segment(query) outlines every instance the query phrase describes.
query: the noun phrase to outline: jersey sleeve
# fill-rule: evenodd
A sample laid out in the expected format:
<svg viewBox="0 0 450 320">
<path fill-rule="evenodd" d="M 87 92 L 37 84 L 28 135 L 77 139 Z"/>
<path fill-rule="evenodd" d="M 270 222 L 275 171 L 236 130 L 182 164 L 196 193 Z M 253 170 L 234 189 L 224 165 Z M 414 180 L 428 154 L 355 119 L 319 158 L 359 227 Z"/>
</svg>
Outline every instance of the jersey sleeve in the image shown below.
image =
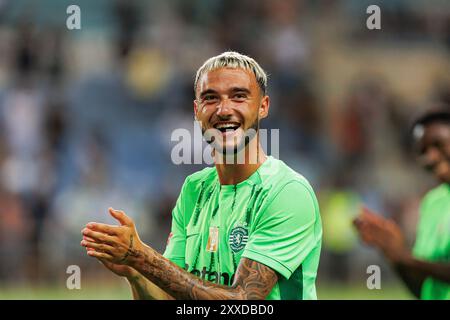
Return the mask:
<svg viewBox="0 0 450 320">
<path fill-rule="evenodd" d="M 181 190 L 180 194 L 172 211 L 172 220 L 171 231 L 168 237 L 167 242 L 166 248 L 163 256 L 168 259 L 182 268 L 186 267 L 185 266 L 185 256 L 186 236 L 185 219 L 184 215 L 186 211 L 186 206 L 185 201 L 187 189 L 188 180 L 186 179 Z"/>
<path fill-rule="evenodd" d="M 243 252 L 242 256 L 264 264 L 280 274 L 288 280 L 291 275 L 302 263 L 308 255 L 318 244 L 321 234 L 316 226 L 317 219 L 320 219 L 318 209 L 317 201 L 313 192 L 301 182 L 293 181 L 284 186 L 267 207 L 255 220 L 255 224 L 249 236 L 249 240 Z"/>
</svg>

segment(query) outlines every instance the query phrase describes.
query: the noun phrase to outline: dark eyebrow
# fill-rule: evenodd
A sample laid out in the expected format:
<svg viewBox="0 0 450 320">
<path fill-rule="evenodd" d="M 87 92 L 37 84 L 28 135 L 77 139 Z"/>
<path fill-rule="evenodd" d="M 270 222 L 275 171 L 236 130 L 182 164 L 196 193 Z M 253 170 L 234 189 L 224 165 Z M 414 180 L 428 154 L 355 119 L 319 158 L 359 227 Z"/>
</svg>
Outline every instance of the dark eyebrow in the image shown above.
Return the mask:
<svg viewBox="0 0 450 320">
<path fill-rule="evenodd" d="M 249 89 L 245 88 L 237 87 L 233 87 L 231 90 L 231 92 L 235 93 L 236 92 L 244 92 L 248 94 L 250 94 L 251 93 Z"/>
<path fill-rule="evenodd" d="M 216 94 L 218 93 L 214 90 L 212 89 L 208 89 L 206 90 L 202 92 L 201 91 L 200 98 L 203 98 L 205 95 L 210 94 Z"/>
<path fill-rule="evenodd" d="M 234 87 L 230 89 L 231 94 L 232 93 L 240 92 L 244 92 L 248 94 L 250 94 L 251 93 L 249 89 L 241 87 Z M 208 89 L 200 93 L 200 98 L 203 98 L 205 95 L 210 94 L 218 94 L 218 92 L 212 89 Z"/>
</svg>

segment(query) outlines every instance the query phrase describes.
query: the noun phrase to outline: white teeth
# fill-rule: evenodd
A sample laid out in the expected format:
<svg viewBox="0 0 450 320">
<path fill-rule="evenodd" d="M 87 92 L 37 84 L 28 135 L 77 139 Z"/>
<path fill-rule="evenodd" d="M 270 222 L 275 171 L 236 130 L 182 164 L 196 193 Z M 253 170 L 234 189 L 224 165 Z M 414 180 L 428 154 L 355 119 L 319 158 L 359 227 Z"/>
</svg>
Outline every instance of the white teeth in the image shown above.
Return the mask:
<svg viewBox="0 0 450 320">
<path fill-rule="evenodd" d="M 220 129 L 230 129 L 235 128 L 239 126 L 238 124 L 219 124 L 215 126 L 215 128 Z"/>
</svg>

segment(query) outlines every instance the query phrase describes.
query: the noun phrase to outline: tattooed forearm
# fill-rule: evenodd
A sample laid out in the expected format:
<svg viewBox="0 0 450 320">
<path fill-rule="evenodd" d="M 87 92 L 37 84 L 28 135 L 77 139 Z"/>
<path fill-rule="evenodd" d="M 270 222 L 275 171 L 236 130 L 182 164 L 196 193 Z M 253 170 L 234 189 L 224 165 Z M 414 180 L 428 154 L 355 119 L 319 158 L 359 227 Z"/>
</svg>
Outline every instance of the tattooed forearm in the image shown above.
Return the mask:
<svg viewBox="0 0 450 320">
<path fill-rule="evenodd" d="M 256 300 L 265 299 L 276 283 L 278 279 L 277 273 L 270 268 L 258 262 L 245 258 L 243 258 L 237 269 L 236 279 L 232 286 L 242 286 L 243 290 L 245 293 L 245 299 L 252 300 Z"/>
<path fill-rule="evenodd" d="M 276 272 L 264 265 L 255 261 L 243 257 L 236 272 L 234 283 L 230 286 L 219 285 L 202 279 L 182 269 L 150 248 L 146 252 L 141 252 L 138 259 L 134 259 L 133 265 L 140 273 L 176 299 L 185 299 L 202 300 L 207 299 L 220 300 L 224 299 L 243 300 L 248 300 L 265 299 L 276 283 L 278 279 Z"/>
</svg>

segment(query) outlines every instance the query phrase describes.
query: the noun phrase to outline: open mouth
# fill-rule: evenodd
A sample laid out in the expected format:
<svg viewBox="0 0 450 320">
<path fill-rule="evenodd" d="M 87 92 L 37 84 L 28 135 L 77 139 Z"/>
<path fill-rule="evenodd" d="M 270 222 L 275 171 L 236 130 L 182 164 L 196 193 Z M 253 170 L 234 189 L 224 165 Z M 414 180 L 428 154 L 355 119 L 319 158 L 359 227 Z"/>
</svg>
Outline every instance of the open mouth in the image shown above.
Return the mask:
<svg viewBox="0 0 450 320">
<path fill-rule="evenodd" d="M 233 132 L 237 130 L 241 125 L 240 123 L 236 122 L 219 122 L 214 125 L 214 128 L 222 132 L 223 133 L 229 132 Z"/>
</svg>

